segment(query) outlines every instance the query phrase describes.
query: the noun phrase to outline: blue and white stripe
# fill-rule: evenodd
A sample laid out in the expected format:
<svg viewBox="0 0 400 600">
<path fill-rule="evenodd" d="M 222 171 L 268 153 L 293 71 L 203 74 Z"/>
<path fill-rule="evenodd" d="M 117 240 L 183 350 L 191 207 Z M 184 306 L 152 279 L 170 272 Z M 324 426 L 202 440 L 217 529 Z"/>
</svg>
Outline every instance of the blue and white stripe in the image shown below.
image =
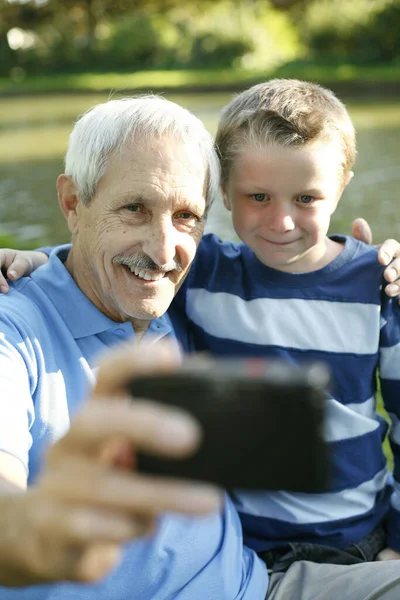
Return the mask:
<svg viewBox="0 0 400 600">
<path fill-rule="evenodd" d="M 376 378 L 379 368 L 382 392 L 393 421 L 391 437 L 396 463 L 394 476 L 400 473 L 400 309 L 382 293 L 382 268 L 378 265 L 376 250 L 349 238 L 343 238 L 344 250 L 329 266 L 314 273 L 291 274 L 275 271 L 260 263 L 245 245 L 226 243 L 211 235 L 203 238 L 194 265 L 176 301 L 191 321 L 191 349 L 206 350 L 216 355 L 257 356 L 277 357 L 296 363 L 306 360 L 326 360 L 330 367 L 334 383 L 327 403 L 328 415 L 324 435 L 330 446 L 333 465 L 329 492 L 317 495 L 276 492 L 252 493 L 238 490 L 233 494 L 243 522 L 246 541 L 258 551 L 281 545 L 287 541 L 302 540 L 343 547 L 365 536 L 388 512 L 393 487 L 388 474 L 381 444 L 389 426 L 376 412 Z M 400 489 L 396 482 L 390 514 L 393 526 L 389 531 L 389 540 L 393 548 L 400 550 Z"/>
</svg>

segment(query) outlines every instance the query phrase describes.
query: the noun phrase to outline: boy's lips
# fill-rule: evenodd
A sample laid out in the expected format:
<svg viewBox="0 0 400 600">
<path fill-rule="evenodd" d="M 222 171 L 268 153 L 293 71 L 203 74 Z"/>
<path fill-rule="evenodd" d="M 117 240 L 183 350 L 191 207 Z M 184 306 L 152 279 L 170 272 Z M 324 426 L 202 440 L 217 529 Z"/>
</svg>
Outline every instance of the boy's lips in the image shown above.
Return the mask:
<svg viewBox="0 0 400 600">
<path fill-rule="evenodd" d="M 288 241 L 277 241 L 268 239 L 263 237 L 263 241 L 269 244 L 277 246 L 287 246 L 295 243 L 299 241 L 299 239 L 292 240 Z"/>
</svg>

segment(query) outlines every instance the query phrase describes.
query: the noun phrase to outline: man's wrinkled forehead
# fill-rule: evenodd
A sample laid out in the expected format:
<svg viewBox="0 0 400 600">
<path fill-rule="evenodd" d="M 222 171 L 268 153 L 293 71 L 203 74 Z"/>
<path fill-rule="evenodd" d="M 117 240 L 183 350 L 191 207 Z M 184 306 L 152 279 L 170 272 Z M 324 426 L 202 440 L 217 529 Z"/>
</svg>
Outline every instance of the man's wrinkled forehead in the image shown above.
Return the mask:
<svg viewBox="0 0 400 600">
<path fill-rule="evenodd" d="M 172 136 L 163 136 L 162 138 L 140 139 L 129 140 L 119 151 L 111 156 L 107 170 L 99 184 L 98 189 L 112 181 L 117 182 L 120 191 L 119 195 L 130 197 L 151 195 L 151 197 L 175 195 L 182 197 L 193 203 L 205 203 L 207 190 L 208 176 L 207 166 L 198 145 L 193 142 L 183 141 Z"/>
</svg>

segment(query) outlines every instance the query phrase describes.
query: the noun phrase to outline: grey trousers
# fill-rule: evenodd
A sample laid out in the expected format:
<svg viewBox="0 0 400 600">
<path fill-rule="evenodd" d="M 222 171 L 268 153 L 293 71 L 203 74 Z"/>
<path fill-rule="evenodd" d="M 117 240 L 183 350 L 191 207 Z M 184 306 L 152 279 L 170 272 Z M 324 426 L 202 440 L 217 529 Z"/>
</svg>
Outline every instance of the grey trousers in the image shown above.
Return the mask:
<svg viewBox="0 0 400 600">
<path fill-rule="evenodd" d="M 369 562 L 351 565 L 320 564 L 301 560 L 292 564 L 286 572 L 271 574 L 266 600 L 400 600 L 400 560 Z"/>
</svg>

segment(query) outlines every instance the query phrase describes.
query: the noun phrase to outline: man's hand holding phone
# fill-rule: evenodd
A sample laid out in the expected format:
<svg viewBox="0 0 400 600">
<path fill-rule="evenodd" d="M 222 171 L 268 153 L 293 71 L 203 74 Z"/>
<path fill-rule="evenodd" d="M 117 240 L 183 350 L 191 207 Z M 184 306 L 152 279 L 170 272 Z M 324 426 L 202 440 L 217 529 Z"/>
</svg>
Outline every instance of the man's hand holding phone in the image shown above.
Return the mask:
<svg viewBox="0 0 400 600">
<path fill-rule="evenodd" d="M 119 561 L 123 544 L 152 530 L 158 515 L 166 510 L 189 514 L 201 514 L 216 510 L 222 504 L 222 492 L 215 487 L 205 483 L 189 482 L 157 477 L 132 470 L 132 459 L 137 451 L 177 458 L 193 452 L 201 441 L 201 430 L 193 417 L 181 410 L 142 399 L 131 400 L 127 392 L 129 381 L 140 375 L 150 376 L 158 371 L 165 372 L 178 366 L 170 345 L 158 343 L 149 347 L 125 346 L 109 354 L 100 366 L 98 384 L 84 408 L 72 422 L 68 433 L 50 449 L 46 466 L 39 481 L 25 492 L 4 478 L 0 483 L 2 492 L 0 496 L 1 556 L 0 583 L 9 586 L 20 586 L 60 580 L 93 581 L 105 576 Z"/>
</svg>

